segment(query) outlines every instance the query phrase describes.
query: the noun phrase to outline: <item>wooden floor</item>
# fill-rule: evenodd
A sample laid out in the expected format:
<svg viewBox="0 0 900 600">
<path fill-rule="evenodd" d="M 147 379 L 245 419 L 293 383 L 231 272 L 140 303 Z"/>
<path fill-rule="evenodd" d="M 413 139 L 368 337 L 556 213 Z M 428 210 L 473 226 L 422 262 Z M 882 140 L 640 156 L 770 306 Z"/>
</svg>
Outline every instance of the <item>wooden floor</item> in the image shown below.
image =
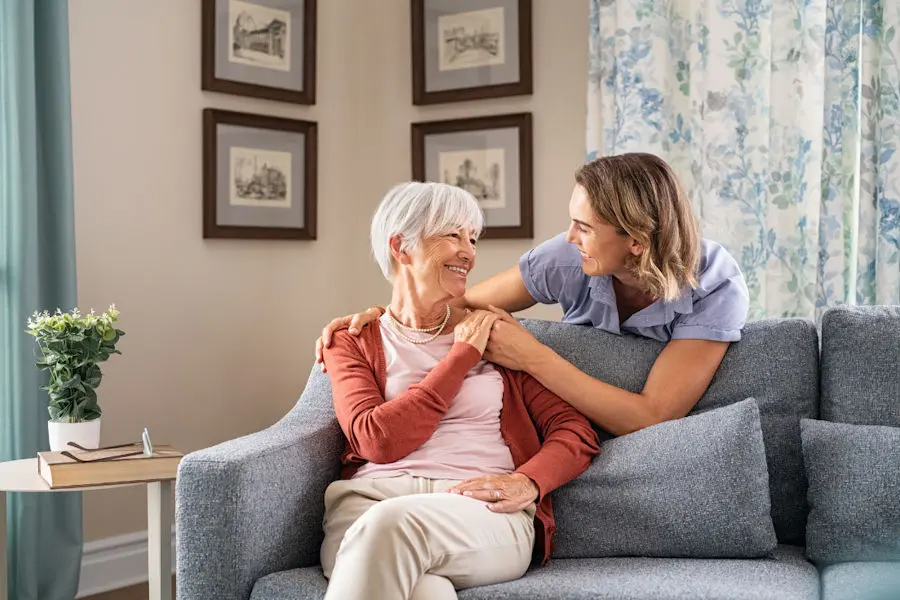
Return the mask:
<svg viewBox="0 0 900 600">
<path fill-rule="evenodd" d="M 82 600 L 148 600 L 148 586 L 146 583 L 140 585 L 107 592 L 97 595 L 86 597 Z M 175 598 L 175 583 L 173 577 L 172 586 L 172 597 Z"/>
</svg>

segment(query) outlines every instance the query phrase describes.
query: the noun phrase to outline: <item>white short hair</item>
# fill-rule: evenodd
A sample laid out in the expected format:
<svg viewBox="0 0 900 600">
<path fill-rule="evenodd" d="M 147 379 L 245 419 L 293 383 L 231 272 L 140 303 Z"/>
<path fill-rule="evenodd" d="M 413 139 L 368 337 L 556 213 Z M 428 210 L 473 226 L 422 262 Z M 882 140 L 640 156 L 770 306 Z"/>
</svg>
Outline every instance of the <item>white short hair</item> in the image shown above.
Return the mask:
<svg viewBox="0 0 900 600">
<path fill-rule="evenodd" d="M 432 182 L 405 182 L 395 186 L 384 196 L 373 217 L 370 232 L 372 252 L 385 277 L 391 282 L 394 272 L 394 262 L 391 255 L 390 246 L 391 236 L 401 235 L 401 249 L 410 252 L 415 251 L 424 238 L 463 229 L 474 230 L 476 239 L 484 227 L 483 214 L 477 201 L 472 194 L 461 188 L 447 184 Z"/>
</svg>

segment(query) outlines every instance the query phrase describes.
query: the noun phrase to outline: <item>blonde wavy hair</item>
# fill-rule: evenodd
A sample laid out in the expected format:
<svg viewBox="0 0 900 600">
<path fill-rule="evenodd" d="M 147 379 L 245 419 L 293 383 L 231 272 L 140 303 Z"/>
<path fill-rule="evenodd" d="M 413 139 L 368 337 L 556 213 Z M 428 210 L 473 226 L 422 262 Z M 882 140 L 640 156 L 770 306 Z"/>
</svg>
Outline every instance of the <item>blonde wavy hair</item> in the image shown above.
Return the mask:
<svg viewBox="0 0 900 600">
<path fill-rule="evenodd" d="M 679 298 L 686 284 L 696 288 L 700 254 L 700 230 L 689 201 L 677 177 L 667 163 L 655 155 L 644 153 L 628 153 L 595 159 L 579 168 L 575 176 L 576 182 L 586 190 L 592 208 L 597 216 L 617 228 L 620 234 L 632 237 L 645 249 L 640 256 L 632 256 L 626 266 L 630 271 L 654 297 L 670 301 Z"/>
</svg>

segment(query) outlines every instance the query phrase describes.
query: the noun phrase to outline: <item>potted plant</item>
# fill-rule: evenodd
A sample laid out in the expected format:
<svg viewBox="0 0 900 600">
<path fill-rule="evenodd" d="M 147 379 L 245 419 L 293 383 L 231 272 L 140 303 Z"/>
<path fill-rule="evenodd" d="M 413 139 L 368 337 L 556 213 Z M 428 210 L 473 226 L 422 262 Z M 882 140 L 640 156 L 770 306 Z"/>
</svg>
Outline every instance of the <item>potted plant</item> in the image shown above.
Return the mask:
<svg viewBox="0 0 900 600">
<path fill-rule="evenodd" d="M 58 309 L 53 315 L 46 311 L 34 313 L 29 319 L 27 332 L 35 337 L 40 354 L 36 365 L 38 369 L 49 371 L 49 384 L 41 389 L 49 391 L 49 414 L 48 431 L 51 451 L 63 450 L 70 441 L 87 448 L 99 448 L 101 408 L 98 403 L 96 390 L 103 377 L 98 363 L 105 361 L 113 354 L 122 354 L 115 346 L 125 333 L 115 327 L 119 313 L 112 304 L 105 313 L 81 315 L 76 307 L 71 313 L 65 313 Z"/>
</svg>

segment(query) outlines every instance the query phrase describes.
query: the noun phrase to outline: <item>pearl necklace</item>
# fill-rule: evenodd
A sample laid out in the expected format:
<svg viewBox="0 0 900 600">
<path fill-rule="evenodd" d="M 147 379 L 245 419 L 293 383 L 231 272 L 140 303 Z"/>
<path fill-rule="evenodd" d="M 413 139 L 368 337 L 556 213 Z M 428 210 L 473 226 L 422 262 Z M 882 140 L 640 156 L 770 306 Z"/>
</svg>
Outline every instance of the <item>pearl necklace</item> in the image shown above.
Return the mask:
<svg viewBox="0 0 900 600">
<path fill-rule="evenodd" d="M 450 319 L 451 311 L 449 304 L 447 304 L 445 316 L 443 322 L 435 326 L 427 328 L 417 328 L 405 326 L 396 319 L 388 307 L 387 314 L 391 323 L 394 327 L 396 333 L 409 342 L 415 344 L 423 344 L 431 342 L 439 336 Z M 429 337 L 424 339 L 415 339 L 405 334 L 402 329 L 421 333 L 436 332 Z"/>
</svg>

